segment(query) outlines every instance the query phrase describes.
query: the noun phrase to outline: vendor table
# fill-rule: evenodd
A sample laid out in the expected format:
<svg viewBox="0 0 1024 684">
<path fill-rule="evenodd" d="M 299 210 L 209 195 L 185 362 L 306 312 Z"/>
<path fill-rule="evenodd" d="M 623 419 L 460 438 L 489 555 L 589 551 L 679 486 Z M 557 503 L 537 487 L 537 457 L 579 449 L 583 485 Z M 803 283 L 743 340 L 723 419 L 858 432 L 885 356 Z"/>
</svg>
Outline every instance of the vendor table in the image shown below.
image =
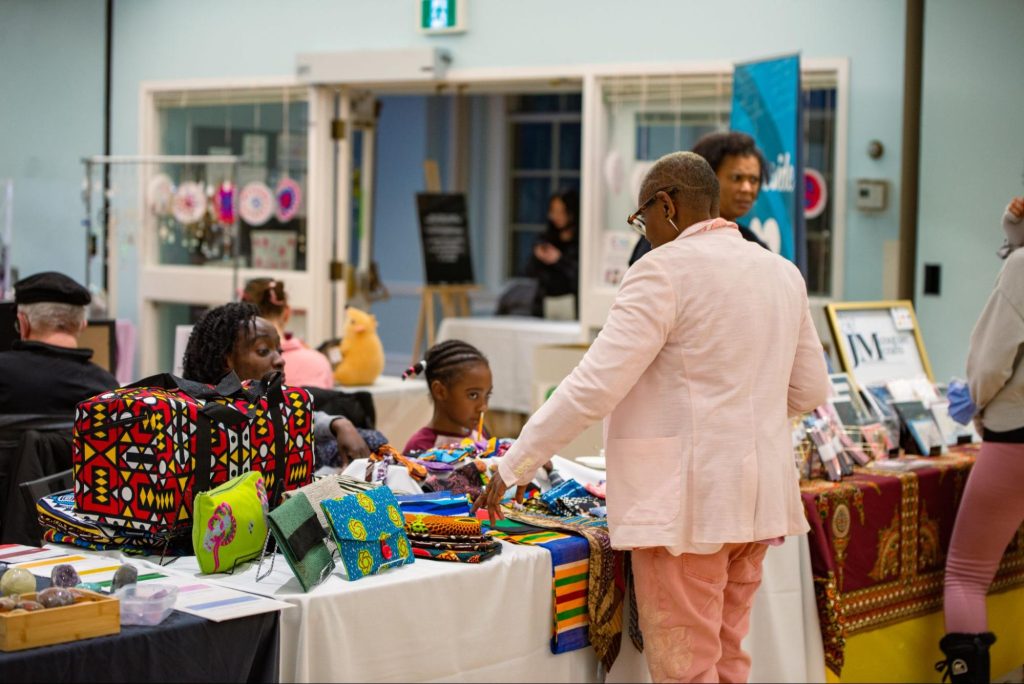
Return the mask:
<svg viewBox="0 0 1024 684">
<path fill-rule="evenodd" d="M 336 386 L 335 389 L 347 392 L 367 391 L 372 394 L 376 416 L 376 429 L 386 436 L 391 444 L 400 449 L 414 433 L 429 422 L 433 414 L 433 408 L 425 381 L 421 378 L 413 378 L 404 381 L 398 376 L 380 376 L 374 384 L 362 386 Z"/>
<path fill-rule="evenodd" d="M 478 318 L 446 318 L 442 320 L 437 341 L 460 339 L 478 348 L 489 360 L 493 378 L 493 394 L 488 406 L 492 409 L 530 414 L 536 402 L 533 393 L 534 365 L 534 352 L 537 347 L 545 345 L 573 344 L 581 341 L 581 328 L 578 322 L 552 321 L 529 317 L 482 317 Z"/>
<path fill-rule="evenodd" d="M 816 481 L 804 483 L 801 488 L 806 515 L 811 525 L 810 555 L 827 665 L 837 675 L 844 667 L 846 638 L 941 610 L 945 559 L 960 499 L 979 446 L 974 445 L 952 449 L 948 455 L 930 458 L 927 467 L 904 472 L 883 472 L 865 467 L 839 483 Z M 1020 531 L 1008 548 L 995 578 L 993 592 L 1024 585 L 1024 529 Z M 936 643 L 941 631 L 930 640 L 927 652 L 919 654 L 902 654 L 927 664 L 927 671 L 938 655 Z M 901 648 L 896 642 L 889 642 L 893 649 Z"/>
<path fill-rule="evenodd" d="M 278 682 L 279 624 L 278 613 L 272 612 L 219 623 L 174 611 L 164 622 L 155 626 L 122 626 L 120 634 L 7 653 L 0 652 L 0 678 L 5 682 L 273 682 Z"/>
<path fill-rule="evenodd" d="M 335 572 L 325 583 L 305 594 L 283 560 L 278 558 L 269 577 L 257 582 L 255 564 L 234 575 L 203 576 L 206 580 L 291 603 L 299 609 L 283 611 L 281 618 L 281 681 L 335 681 L 539 681 L 598 682 L 597 661 L 591 648 L 554 656 L 549 649 L 552 621 L 550 554 L 542 549 L 505 544 L 500 555 L 479 565 L 423 561 L 349 583 Z M 183 557 L 164 569 L 199 575 L 194 557 Z M 630 676 L 634 682 L 642 672 Z"/>
</svg>

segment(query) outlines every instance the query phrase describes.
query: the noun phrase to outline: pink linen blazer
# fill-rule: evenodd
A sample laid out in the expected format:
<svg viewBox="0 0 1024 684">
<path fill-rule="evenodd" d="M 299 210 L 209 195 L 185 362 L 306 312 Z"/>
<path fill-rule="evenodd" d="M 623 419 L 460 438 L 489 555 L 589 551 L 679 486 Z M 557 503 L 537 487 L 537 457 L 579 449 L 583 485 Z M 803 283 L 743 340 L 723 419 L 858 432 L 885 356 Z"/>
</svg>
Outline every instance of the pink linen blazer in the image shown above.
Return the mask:
<svg viewBox="0 0 1024 684">
<path fill-rule="evenodd" d="M 805 284 L 798 268 L 783 258 L 743 239 L 734 224 L 708 231 L 727 222 L 719 219 L 690 226 L 678 238 L 648 253 L 628 270 L 601 332 L 578 365 L 527 423 L 516 442 L 499 463 L 500 476 L 508 485 L 529 483 L 537 468 L 596 420 L 604 418 L 609 526 L 615 548 L 666 546 L 676 552 L 706 552 L 709 545 L 750 542 L 806 532 L 808 527 L 801 505 L 789 416 L 811 410 L 825 402 L 829 389 L 823 349 L 810 317 Z"/>
</svg>

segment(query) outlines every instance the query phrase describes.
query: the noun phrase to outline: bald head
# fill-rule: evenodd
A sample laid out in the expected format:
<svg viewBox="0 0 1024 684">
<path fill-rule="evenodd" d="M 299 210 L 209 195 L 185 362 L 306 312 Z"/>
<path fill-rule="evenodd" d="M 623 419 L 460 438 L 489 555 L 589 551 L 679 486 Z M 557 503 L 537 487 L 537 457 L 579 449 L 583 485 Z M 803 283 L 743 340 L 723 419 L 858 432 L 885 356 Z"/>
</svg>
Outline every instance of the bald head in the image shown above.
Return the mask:
<svg viewBox="0 0 1024 684">
<path fill-rule="evenodd" d="M 639 193 L 638 204 L 645 202 L 657 191 L 672 188 L 678 189 L 672 196 L 679 204 L 678 209 L 684 215 L 717 217 L 719 212 L 719 184 L 715 173 L 704 158 L 692 152 L 682 151 L 666 155 L 657 160 L 645 177 Z"/>
</svg>

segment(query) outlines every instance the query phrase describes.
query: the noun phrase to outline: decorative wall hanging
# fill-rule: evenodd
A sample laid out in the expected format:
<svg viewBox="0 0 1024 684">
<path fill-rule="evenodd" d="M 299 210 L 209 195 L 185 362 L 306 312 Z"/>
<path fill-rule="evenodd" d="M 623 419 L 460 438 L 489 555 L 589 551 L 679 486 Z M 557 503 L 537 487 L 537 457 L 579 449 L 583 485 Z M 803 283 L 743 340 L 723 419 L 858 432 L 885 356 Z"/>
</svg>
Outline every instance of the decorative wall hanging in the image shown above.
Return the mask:
<svg viewBox="0 0 1024 684">
<path fill-rule="evenodd" d="M 190 224 L 198 222 L 206 212 L 207 204 L 205 192 L 202 184 L 192 181 L 186 181 L 180 185 L 174 196 L 172 207 L 172 213 L 175 219 L 184 224 Z"/>
<path fill-rule="evenodd" d="M 236 186 L 231 181 L 224 181 L 218 187 L 213 195 L 214 216 L 218 222 L 227 225 L 233 224 L 235 220 L 236 202 Z"/>
<path fill-rule="evenodd" d="M 174 197 L 175 190 L 173 182 L 167 174 L 163 173 L 158 173 L 150 179 L 147 189 L 147 203 L 150 210 L 153 214 L 159 217 L 164 217 L 170 215 L 172 202 Z"/>
<path fill-rule="evenodd" d="M 265 224 L 274 212 L 274 197 L 267 185 L 263 182 L 255 181 L 246 185 L 240 192 L 238 213 L 241 219 L 249 225 L 257 226 Z"/>
<path fill-rule="evenodd" d="M 285 223 L 291 220 L 297 215 L 300 205 L 302 197 L 302 192 L 299 183 L 291 178 L 285 177 L 278 182 L 275 190 L 276 202 L 276 217 L 281 223 Z"/>
</svg>

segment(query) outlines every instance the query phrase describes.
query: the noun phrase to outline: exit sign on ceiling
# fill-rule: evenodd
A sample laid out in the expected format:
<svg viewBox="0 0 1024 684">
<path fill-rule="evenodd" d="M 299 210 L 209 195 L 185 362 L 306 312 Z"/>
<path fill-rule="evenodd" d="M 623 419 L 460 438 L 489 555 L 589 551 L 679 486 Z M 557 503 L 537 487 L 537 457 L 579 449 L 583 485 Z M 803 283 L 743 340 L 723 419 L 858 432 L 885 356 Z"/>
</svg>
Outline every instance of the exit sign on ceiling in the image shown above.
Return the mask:
<svg viewBox="0 0 1024 684">
<path fill-rule="evenodd" d="M 428 34 L 455 33 L 466 31 L 466 7 L 468 0 L 419 0 L 419 31 Z"/>
</svg>

